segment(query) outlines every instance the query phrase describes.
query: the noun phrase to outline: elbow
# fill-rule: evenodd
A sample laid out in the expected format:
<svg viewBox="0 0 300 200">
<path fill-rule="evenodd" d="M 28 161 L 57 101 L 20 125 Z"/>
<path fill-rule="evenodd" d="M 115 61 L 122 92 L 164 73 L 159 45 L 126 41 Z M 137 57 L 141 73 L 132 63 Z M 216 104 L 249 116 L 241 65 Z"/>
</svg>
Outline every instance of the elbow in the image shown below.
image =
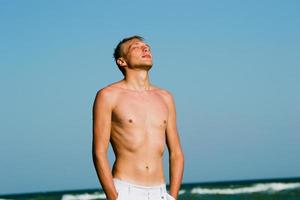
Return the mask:
<svg viewBox="0 0 300 200">
<path fill-rule="evenodd" d="M 96 156 L 98 155 L 94 152 L 92 152 L 92 159 L 94 163 L 98 161 L 96 160 L 99 160 L 99 156 Z"/>
<path fill-rule="evenodd" d="M 94 160 L 98 158 L 98 154 L 97 153 L 93 151 L 92 154 L 93 161 Z"/>
<path fill-rule="evenodd" d="M 181 150 L 176 152 L 171 152 L 170 155 L 170 159 L 179 160 L 183 162 L 184 162 L 185 157 L 184 159 L 184 154 Z"/>
<path fill-rule="evenodd" d="M 100 161 L 107 156 L 104 154 L 105 153 L 94 151 L 93 149 L 92 153 L 92 157 L 93 161 Z"/>
<path fill-rule="evenodd" d="M 179 158 L 182 162 L 183 164 L 185 159 L 184 157 L 184 153 L 181 151 L 180 155 L 178 156 Z"/>
</svg>

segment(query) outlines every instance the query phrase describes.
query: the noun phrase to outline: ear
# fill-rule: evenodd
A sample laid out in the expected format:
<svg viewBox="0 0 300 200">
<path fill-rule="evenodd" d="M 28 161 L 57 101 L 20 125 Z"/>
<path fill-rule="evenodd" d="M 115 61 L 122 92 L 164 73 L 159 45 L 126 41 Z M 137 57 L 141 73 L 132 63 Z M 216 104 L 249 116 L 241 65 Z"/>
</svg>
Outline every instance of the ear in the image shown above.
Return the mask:
<svg viewBox="0 0 300 200">
<path fill-rule="evenodd" d="M 121 57 L 117 59 L 117 64 L 120 66 L 125 67 L 127 64 L 124 58 L 122 57 Z"/>
</svg>

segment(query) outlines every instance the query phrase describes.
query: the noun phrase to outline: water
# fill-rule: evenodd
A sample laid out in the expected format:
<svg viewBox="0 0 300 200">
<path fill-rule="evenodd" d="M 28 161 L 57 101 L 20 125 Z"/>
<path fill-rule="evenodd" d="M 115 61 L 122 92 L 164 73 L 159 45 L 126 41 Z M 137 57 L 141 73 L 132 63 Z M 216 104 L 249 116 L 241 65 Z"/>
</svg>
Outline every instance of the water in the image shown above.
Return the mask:
<svg viewBox="0 0 300 200">
<path fill-rule="evenodd" d="M 179 193 L 179 200 L 250 200 L 300 200 L 300 178 L 288 178 L 284 179 L 253 180 L 245 181 L 234 181 L 207 183 L 197 183 L 183 184 Z M 102 190 L 96 189 L 91 189 L 87 190 L 76 190 L 49 192 L 45 192 L 21 194 L 0 195 L 0 200 L 92 200 L 96 199 L 103 200 L 105 199 L 105 195 Z"/>
</svg>

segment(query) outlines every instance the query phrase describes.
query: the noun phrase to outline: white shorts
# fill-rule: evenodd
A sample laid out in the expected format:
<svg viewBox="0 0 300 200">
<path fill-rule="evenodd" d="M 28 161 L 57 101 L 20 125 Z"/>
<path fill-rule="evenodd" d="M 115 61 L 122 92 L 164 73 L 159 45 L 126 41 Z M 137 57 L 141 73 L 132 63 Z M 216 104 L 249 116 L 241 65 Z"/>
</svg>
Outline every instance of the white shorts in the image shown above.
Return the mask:
<svg viewBox="0 0 300 200">
<path fill-rule="evenodd" d="M 113 180 L 118 194 L 117 200 L 175 200 L 172 196 L 167 193 L 166 186 L 167 185 L 163 184 L 155 186 L 142 186 L 134 184 L 118 179 L 114 178 Z"/>
</svg>

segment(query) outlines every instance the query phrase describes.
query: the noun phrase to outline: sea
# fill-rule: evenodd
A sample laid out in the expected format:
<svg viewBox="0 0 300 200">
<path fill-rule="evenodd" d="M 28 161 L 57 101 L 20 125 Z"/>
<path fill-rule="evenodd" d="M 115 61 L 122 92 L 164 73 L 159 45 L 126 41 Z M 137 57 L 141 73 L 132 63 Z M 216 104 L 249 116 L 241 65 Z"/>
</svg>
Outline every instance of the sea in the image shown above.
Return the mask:
<svg viewBox="0 0 300 200">
<path fill-rule="evenodd" d="M 197 183 L 183 183 L 179 192 L 179 200 L 300 200 L 300 177 L 298 178 L 265 179 L 254 180 L 232 181 Z M 15 194 L 0 195 L 0 200 L 97 200 L 95 199 L 106 200 L 105 195 L 101 189 L 86 189 L 82 190 L 78 190 L 52 191 L 31 193 Z"/>
</svg>

